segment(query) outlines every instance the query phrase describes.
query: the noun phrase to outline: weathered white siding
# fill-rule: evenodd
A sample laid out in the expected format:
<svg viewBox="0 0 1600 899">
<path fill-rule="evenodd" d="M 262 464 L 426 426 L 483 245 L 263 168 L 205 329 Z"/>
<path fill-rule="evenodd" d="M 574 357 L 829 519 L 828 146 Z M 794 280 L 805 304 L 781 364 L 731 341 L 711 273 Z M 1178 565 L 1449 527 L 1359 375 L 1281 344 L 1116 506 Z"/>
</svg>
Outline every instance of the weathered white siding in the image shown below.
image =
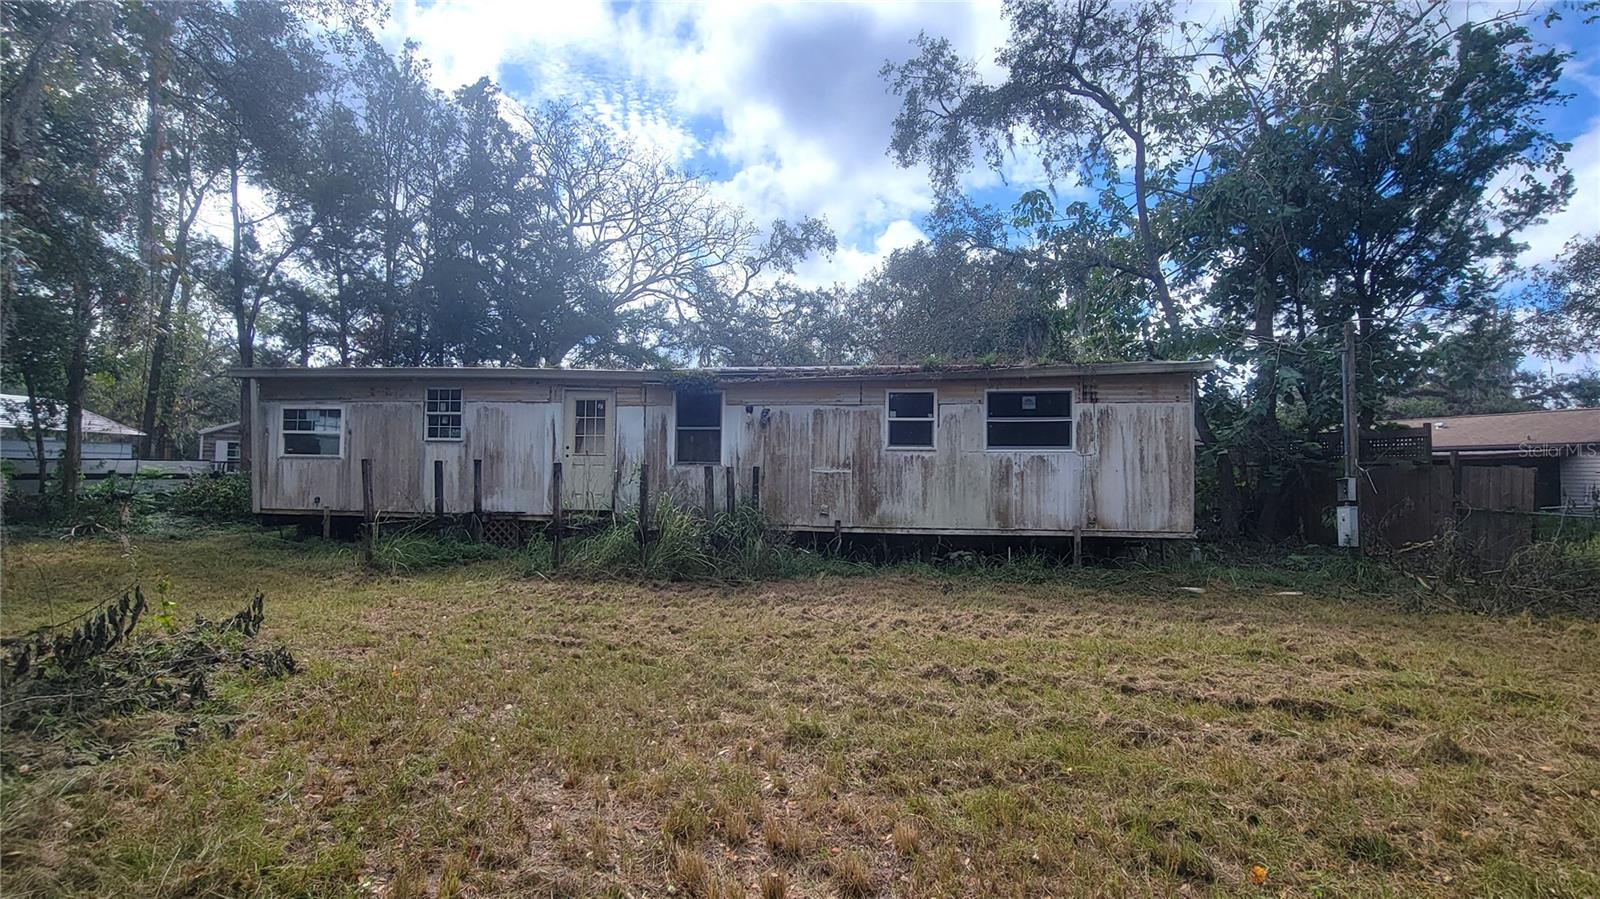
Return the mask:
<svg viewBox="0 0 1600 899">
<path fill-rule="evenodd" d="M 1563 504 L 1573 508 L 1587 510 L 1594 509 L 1600 502 L 1600 452 L 1595 451 L 1595 447 L 1588 447 L 1589 451 L 1567 456 L 1561 460 L 1560 475 Z"/>
<path fill-rule="evenodd" d="M 761 509 L 778 525 L 787 528 L 876 532 L 1061 534 L 1191 535 L 1194 491 L 1192 378 L 1183 372 L 1119 376 L 941 381 L 813 380 L 735 382 L 723 385 L 721 464 L 713 469 L 714 503 L 723 508 L 729 467 L 740 499 L 748 498 L 753 468 L 761 468 Z M 254 433 L 258 503 L 262 512 L 361 511 L 360 459 L 373 458 L 376 505 L 381 512 L 425 515 L 433 512 L 433 462 L 444 462 L 444 510 L 456 514 L 471 510 L 473 460 L 482 460 L 485 511 L 538 517 L 551 514 L 551 464 L 562 457 L 563 387 L 544 381 L 458 379 L 449 385 L 463 388 L 464 440 L 456 442 L 423 441 L 425 380 L 392 377 L 341 381 L 263 380 Z M 616 508 L 627 511 L 637 505 L 640 464 L 649 464 L 652 494 L 695 508 L 705 505 L 705 466 L 675 463 L 673 388 L 618 381 L 615 396 Z M 1069 450 L 987 450 L 985 396 L 987 389 L 1073 390 L 1074 446 Z M 344 451 L 341 459 L 284 457 L 279 452 L 282 408 L 321 405 L 344 408 Z M 887 389 L 936 389 L 936 447 L 930 451 L 885 448 Z"/>
</svg>

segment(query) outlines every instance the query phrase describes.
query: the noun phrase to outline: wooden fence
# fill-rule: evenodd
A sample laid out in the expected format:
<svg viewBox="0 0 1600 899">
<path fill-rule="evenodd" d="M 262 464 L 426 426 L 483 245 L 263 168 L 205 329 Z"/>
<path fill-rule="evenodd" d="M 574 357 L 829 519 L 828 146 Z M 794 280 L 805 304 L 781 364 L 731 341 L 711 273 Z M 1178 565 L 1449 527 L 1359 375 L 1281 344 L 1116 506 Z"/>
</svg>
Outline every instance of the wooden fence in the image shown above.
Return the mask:
<svg viewBox="0 0 1600 899">
<path fill-rule="evenodd" d="M 1429 542 L 1454 529 L 1467 550 L 1490 566 L 1503 563 L 1533 540 L 1535 528 L 1534 469 L 1512 466 L 1403 464 L 1374 466 L 1364 470 L 1359 482 L 1362 544 L 1366 547 L 1396 549 Z M 1334 472 L 1310 472 L 1299 509 L 1302 531 L 1309 542 L 1333 544 L 1337 539 L 1332 522 L 1336 488 Z"/>
</svg>

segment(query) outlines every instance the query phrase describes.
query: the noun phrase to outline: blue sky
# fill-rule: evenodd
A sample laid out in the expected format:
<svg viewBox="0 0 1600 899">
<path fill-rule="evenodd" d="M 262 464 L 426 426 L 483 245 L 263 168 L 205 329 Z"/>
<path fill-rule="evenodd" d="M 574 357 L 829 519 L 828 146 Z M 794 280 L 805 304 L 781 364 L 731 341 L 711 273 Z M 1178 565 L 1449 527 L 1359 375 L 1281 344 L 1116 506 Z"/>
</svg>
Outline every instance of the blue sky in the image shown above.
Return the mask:
<svg viewBox="0 0 1600 899">
<path fill-rule="evenodd" d="M 885 153 L 897 104 L 878 72 L 885 61 L 906 59 L 918 30 L 947 37 L 992 78 L 1000 74 L 992 59 L 1007 35 L 998 2 L 613 3 L 570 0 L 547 2 L 489 0 L 397 0 L 385 29 L 390 46 L 413 39 L 433 63 L 436 85 L 448 90 L 488 75 L 521 100 L 563 99 L 577 102 L 601 119 L 681 164 L 705 172 L 725 198 L 748 208 L 759 220 L 823 216 L 840 236 L 840 251 L 830 260 L 812 260 L 801 273 L 810 282 L 856 281 L 892 250 L 916 241 L 933 198 L 925 171 L 899 169 Z M 1600 228 L 1600 26 L 1583 25 L 1572 15 L 1554 29 L 1537 29 L 1540 39 L 1579 50 L 1568 65 L 1564 88 L 1575 96 L 1566 107 L 1549 111 L 1556 134 L 1574 144 L 1568 160 L 1578 182 L 1578 195 L 1568 210 L 1526 234 L 1528 264 L 1549 260 L 1571 236 Z M 1016 159 L 1000 177 L 986 171 L 972 173 L 967 188 L 983 199 L 1007 204 L 1018 192 L 1045 184 L 1042 171 L 1028 159 Z M 1196 16 L 1215 15 L 1213 6 L 1196 1 Z"/>
</svg>

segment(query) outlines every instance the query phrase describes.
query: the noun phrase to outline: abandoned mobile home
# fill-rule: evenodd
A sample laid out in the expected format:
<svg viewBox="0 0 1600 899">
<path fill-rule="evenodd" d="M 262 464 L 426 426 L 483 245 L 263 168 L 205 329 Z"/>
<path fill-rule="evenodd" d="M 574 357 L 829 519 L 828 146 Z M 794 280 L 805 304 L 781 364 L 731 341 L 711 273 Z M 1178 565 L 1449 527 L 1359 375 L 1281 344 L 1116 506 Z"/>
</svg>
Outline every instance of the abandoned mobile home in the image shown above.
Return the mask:
<svg viewBox="0 0 1600 899">
<path fill-rule="evenodd" d="M 478 512 L 490 519 L 539 520 L 563 512 L 634 510 L 643 479 L 650 502 L 665 494 L 692 508 L 754 501 L 774 526 L 793 531 L 904 534 L 1183 538 L 1194 536 L 1194 376 L 1211 368 L 1208 362 L 1133 363 L 969 368 L 860 367 L 725 368 L 676 372 L 493 368 L 239 369 L 252 405 L 248 434 L 255 511 L 264 517 L 349 516 L 417 517 Z"/>
</svg>

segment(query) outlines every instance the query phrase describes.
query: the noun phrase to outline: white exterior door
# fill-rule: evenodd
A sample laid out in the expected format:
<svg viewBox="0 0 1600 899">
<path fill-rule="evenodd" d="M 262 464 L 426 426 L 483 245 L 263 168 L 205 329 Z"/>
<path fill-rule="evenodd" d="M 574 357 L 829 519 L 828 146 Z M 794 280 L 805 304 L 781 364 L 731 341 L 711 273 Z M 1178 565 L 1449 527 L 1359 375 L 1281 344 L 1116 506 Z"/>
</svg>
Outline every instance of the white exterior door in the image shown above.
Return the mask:
<svg viewBox="0 0 1600 899">
<path fill-rule="evenodd" d="M 615 395 L 613 391 L 569 391 L 565 393 L 562 501 L 565 509 L 595 511 L 610 510 L 615 471 Z"/>
</svg>

